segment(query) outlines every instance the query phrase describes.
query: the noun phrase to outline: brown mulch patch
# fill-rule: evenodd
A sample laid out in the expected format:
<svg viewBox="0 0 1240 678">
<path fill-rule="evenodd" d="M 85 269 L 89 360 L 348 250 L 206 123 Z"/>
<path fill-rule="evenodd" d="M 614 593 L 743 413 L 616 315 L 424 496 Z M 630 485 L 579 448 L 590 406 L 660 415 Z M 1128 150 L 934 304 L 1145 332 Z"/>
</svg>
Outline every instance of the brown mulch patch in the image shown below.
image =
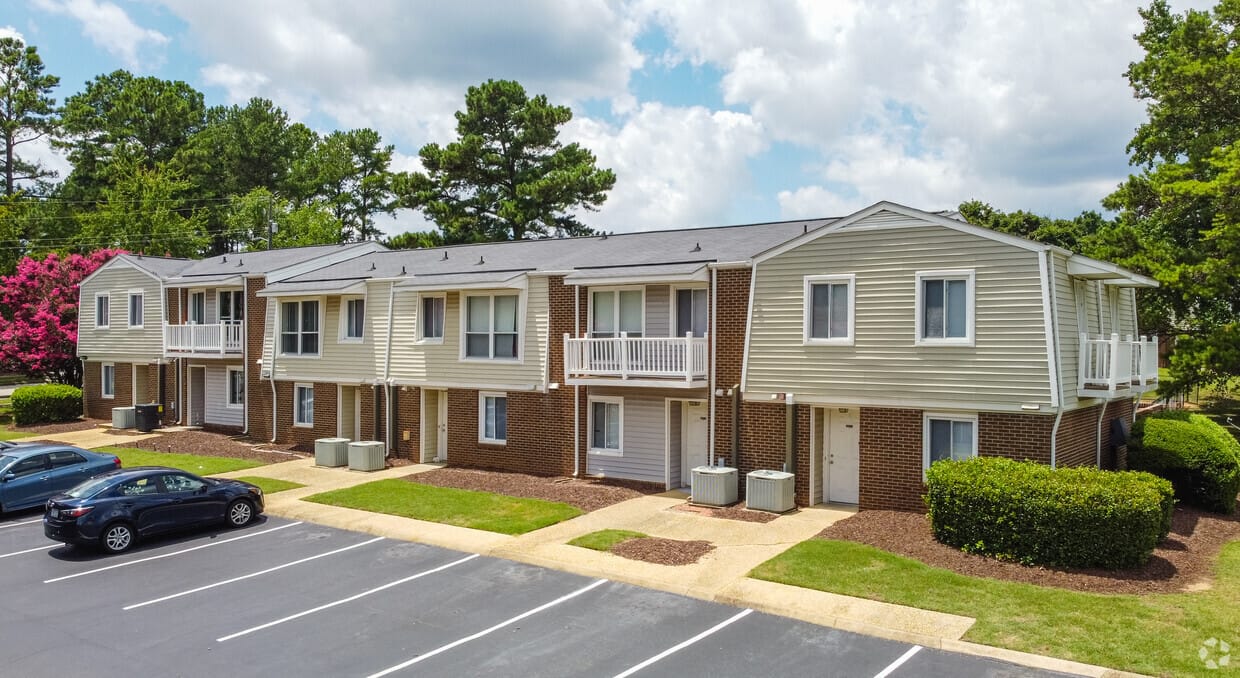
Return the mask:
<svg viewBox="0 0 1240 678">
<path fill-rule="evenodd" d="M 94 429 L 100 425 L 111 423 L 95 419 L 80 419 L 75 421 L 24 426 L 10 425 L 9 430 L 16 432 L 35 434 L 53 434 Z"/>
<path fill-rule="evenodd" d="M 508 472 L 453 468 L 443 468 L 404 477 L 407 481 L 452 488 L 483 491 L 523 498 L 534 498 L 566 503 L 588 512 L 640 496 L 661 492 L 662 488 L 647 483 L 610 479 L 547 477 Z"/>
<path fill-rule="evenodd" d="M 265 443 L 260 446 L 257 442 L 237 439 L 224 434 L 201 431 L 160 431 L 160 436 L 127 442 L 123 436 L 118 436 L 117 444 L 123 446 L 156 451 L 219 457 L 239 458 L 267 463 L 275 463 L 289 461 L 305 457 L 306 455 L 285 450 L 281 451 L 279 446 L 273 446 Z"/>
<path fill-rule="evenodd" d="M 1149 561 L 1142 567 L 1116 571 L 1088 568 L 1052 568 L 1022 565 L 966 553 L 940 543 L 933 538 L 928 517 L 922 514 L 890 511 L 862 511 L 823 530 L 818 537 L 863 543 L 931 565 L 967 575 L 1096 593 L 1137 594 L 1180 592 L 1210 586 L 1218 553 L 1223 545 L 1240 537 L 1240 516 L 1225 516 L 1185 507 L 1175 509 L 1171 533 L 1158 545 Z"/>
<path fill-rule="evenodd" d="M 762 511 L 748 509 L 739 504 L 726 507 L 715 507 L 696 505 L 687 503 L 673 506 L 672 510 L 702 515 L 710 517 L 757 523 L 768 523 L 778 518 L 778 514 Z"/>
<path fill-rule="evenodd" d="M 716 548 L 709 542 L 699 540 L 687 541 L 650 537 L 625 540 L 611 548 L 611 553 L 630 559 L 664 565 L 680 566 L 696 563 L 700 558 Z"/>
</svg>

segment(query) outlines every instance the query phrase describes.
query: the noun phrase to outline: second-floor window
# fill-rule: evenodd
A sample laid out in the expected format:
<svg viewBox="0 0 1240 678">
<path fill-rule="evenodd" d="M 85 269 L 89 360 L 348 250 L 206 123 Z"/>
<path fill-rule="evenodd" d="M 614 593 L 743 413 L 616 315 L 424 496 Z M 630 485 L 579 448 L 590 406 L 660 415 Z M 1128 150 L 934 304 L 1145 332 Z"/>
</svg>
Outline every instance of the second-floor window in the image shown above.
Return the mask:
<svg viewBox="0 0 1240 678">
<path fill-rule="evenodd" d="M 593 291 L 591 295 L 591 336 L 603 338 L 619 336 L 620 331 L 631 337 L 642 337 L 644 327 L 644 292 L 640 289 L 633 290 L 603 290 Z"/>
<path fill-rule="evenodd" d="M 244 292 L 239 290 L 232 291 L 223 291 L 219 292 L 219 314 L 220 322 L 224 324 L 233 324 L 241 322 L 244 318 L 245 303 L 244 300 Z"/>
<path fill-rule="evenodd" d="M 319 351 L 319 300 L 304 300 L 306 301 L 281 302 L 281 353 L 288 355 L 317 355 Z"/>
<path fill-rule="evenodd" d="M 516 359 L 518 355 L 519 334 L 518 327 L 518 304 L 519 296 L 515 294 L 498 294 L 496 295 L 470 295 L 465 297 L 466 315 L 465 342 L 464 353 L 467 358 Z"/>
<path fill-rule="evenodd" d="M 108 328 L 110 324 L 110 296 L 106 294 L 96 295 L 96 328 Z"/>
<path fill-rule="evenodd" d="M 343 314 L 343 339 L 348 340 L 360 341 L 363 337 L 365 312 L 365 300 L 361 298 L 352 298 L 343 300 L 342 310 Z"/>
<path fill-rule="evenodd" d="M 973 344 L 974 294 L 974 275 L 972 270 L 957 271 L 938 271 L 920 272 L 916 273 L 917 287 L 917 344 Z"/>
<path fill-rule="evenodd" d="M 140 328 L 144 326 L 144 294 L 140 292 L 130 292 L 128 299 L 128 323 L 129 327 Z"/>
<path fill-rule="evenodd" d="M 804 285 L 804 341 L 809 344 L 851 344 L 853 340 L 855 278 L 851 275 L 817 275 L 805 277 Z"/>
<path fill-rule="evenodd" d="M 706 289 L 677 289 L 676 294 L 676 324 L 674 336 L 681 337 L 690 334 L 695 337 L 706 337 L 708 322 L 708 298 Z"/>
<path fill-rule="evenodd" d="M 424 296 L 421 298 L 419 328 L 421 340 L 442 341 L 444 334 L 445 306 L 445 296 Z"/>
<path fill-rule="evenodd" d="M 202 291 L 189 293 L 188 314 L 188 322 L 191 324 L 206 324 L 206 293 Z"/>
</svg>

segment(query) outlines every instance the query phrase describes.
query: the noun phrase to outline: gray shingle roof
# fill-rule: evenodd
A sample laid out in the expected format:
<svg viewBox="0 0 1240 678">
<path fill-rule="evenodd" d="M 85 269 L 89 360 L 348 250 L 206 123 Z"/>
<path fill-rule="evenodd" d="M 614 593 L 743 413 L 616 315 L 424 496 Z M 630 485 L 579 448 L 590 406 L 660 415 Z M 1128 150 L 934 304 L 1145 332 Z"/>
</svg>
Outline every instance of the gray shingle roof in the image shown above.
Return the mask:
<svg viewBox="0 0 1240 678">
<path fill-rule="evenodd" d="M 214 256 L 194 262 L 179 273 L 181 277 L 188 277 L 226 275 L 260 275 L 298 264 L 354 247 L 358 247 L 358 243 L 314 246 L 243 252 L 237 252 Z"/>
<path fill-rule="evenodd" d="M 161 278 L 173 276 L 195 262 L 189 259 L 179 258 L 148 256 L 135 254 L 126 255 L 127 260 L 154 275 Z"/>
</svg>

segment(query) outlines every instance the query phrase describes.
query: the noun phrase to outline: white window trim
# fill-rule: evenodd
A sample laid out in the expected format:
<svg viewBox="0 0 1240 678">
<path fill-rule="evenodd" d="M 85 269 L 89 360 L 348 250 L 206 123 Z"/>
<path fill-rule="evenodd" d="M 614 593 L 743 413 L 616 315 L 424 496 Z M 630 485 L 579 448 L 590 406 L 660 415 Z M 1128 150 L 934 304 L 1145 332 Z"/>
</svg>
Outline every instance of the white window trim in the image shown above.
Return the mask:
<svg viewBox="0 0 1240 678">
<path fill-rule="evenodd" d="M 310 422 L 298 421 L 298 399 L 297 394 L 299 389 L 304 388 L 310 389 L 313 395 L 314 385 L 310 383 L 295 383 L 293 390 L 293 400 L 292 404 L 293 416 L 293 426 L 300 428 L 313 428 L 314 424 L 313 417 L 314 419 L 313 404 L 310 411 Z"/>
<path fill-rule="evenodd" d="M 443 344 L 446 333 L 447 305 L 447 297 L 446 293 L 434 293 L 430 294 L 424 293 L 418 295 L 416 315 L 417 333 L 417 338 L 415 343 L 419 344 L 436 345 Z M 442 300 L 444 325 L 441 329 L 441 335 L 438 337 L 425 337 L 423 333 L 424 332 L 423 313 L 423 304 L 424 300 L 430 298 Z M 464 350 L 464 346 L 462 344 L 462 354 Z"/>
<path fill-rule="evenodd" d="M 100 367 L 100 389 L 101 398 L 106 399 L 115 399 L 115 387 L 116 373 L 115 364 L 111 362 L 103 362 Z M 111 368 L 113 376 L 112 383 L 112 388 L 110 393 L 105 390 L 107 383 L 105 376 L 106 368 Z"/>
<path fill-rule="evenodd" d="M 274 329 L 276 344 L 276 348 L 279 352 L 279 357 L 293 359 L 319 359 L 322 355 L 324 343 L 325 315 L 326 303 L 324 297 L 309 297 L 305 298 L 280 299 L 277 309 L 277 321 Z M 302 302 L 318 301 L 318 331 L 319 339 L 317 353 L 287 353 L 282 351 L 283 318 L 284 303 L 299 303 L 299 315 Z M 300 347 L 300 317 L 299 319 L 298 343 Z"/>
<path fill-rule="evenodd" d="M 501 363 L 524 364 L 525 308 L 525 293 L 513 290 L 478 293 L 460 293 L 459 298 L 459 362 Z M 517 296 L 516 321 L 517 345 L 517 358 L 494 358 L 495 312 L 494 297 Z M 468 324 L 468 298 L 489 298 L 490 313 L 488 346 L 491 357 L 466 356 L 466 343 Z M 446 333 L 446 300 L 445 302 L 445 335 Z"/>
<path fill-rule="evenodd" d="M 710 315 L 711 311 L 710 290 L 709 286 L 698 284 L 693 285 L 669 285 L 669 334 L 674 337 L 684 338 L 684 332 L 677 332 L 678 312 L 678 292 L 683 290 L 690 291 L 706 291 L 707 321 L 707 326 L 703 336 L 708 338 L 711 321 Z M 643 297 L 643 325 L 645 322 L 645 301 Z"/>
<path fill-rule="evenodd" d="M 144 318 L 146 310 L 145 305 L 145 290 L 130 290 L 126 295 L 127 307 L 126 312 L 127 316 L 128 328 L 133 329 L 144 329 Z M 142 313 L 138 323 L 134 325 L 133 310 L 133 306 L 132 302 L 134 296 L 142 298 Z"/>
<path fill-rule="evenodd" d="M 110 293 L 95 293 L 95 325 L 96 329 L 110 329 L 110 317 L 111 313 L 110 302 Z M 104 306 L 107 310 L 108 322 L 99 325 L 99 306 L 100 299 L 104 299 Z"/>
<path fill-rule="evenodd" d="M 369 309 L 366 308 L 366 297 L 362 295 L 341 296 L 339 308 L 339 325 L 338 330 L 337 343 L 344 344 L 360 344 L 364 342 L 366 334 L 365 326 L 366 324 L 366 314 Z M 352 301 L 361 301 L 363 305 L 362 335 L 357 337 L 351 337 L 347 335 L 348 327 L 348 304 Z"/>
<path fill-rule="evenodd" d="M 588 397 L 587 418 L 588 453 L 592 455 L 622 457 L 624 448 L 624 398 L 617 396 L 592 396 Z M 619 415 L 620 423 L 619 430 L 618 449 L 598 448 L 593 446 L 593 404 L 596 402 L 611 403 L 619 405 Z"/>
<path fill-rule="evenodd" d="M 225 407 L 231 409 L 244 409 L 245 403 L 245 377 L 243 367 L 236 367 L 230 366 L 226 368 L 225 393 Z M 242 394 L 242 402 L 234 404 L 230 402 L 231 394 L 231 382 L 233 373 L 240 373 L 242 376 L 242 383 L 243 387 Z"/>
<path fill-rule="evenodd" d="M 618 338 L 621 332 L 619 328 L 620 312 L 619 293 L 626 291 L 639 291 L 641 295 L 641 331 L 643 337 L 647 336 L 646 291 L 644 285 L 628 285 L 624 286 L 600 286 L 587 288 L 587 305 L 586 332 L 588 336 L 594 336 L 594 311 L 593 300 L 595 292 L 610 292 L 615 295 L 614 320 L 616 329 L 615 334 Z M 669 300 L 669 309 L 674 310 L 674 300 Z"/>
<path fill-rule="evenodd" d="M 185 312 L 186 324 L 193 325 L 197 324 L 201 325 L 207 323 L 208 314 L 207 309 L 207 296 L 205 288 L 197 290 L 188 290 L 186 296 L 186 307 Z M 196 296 L 201 296 L 203 301 L 202 306 L 202 317 L 198 319 L 194 319 L 193 312 L 195 305 L 194 301 Z"/>
<path fill-rule="evenodd" d="M 974 269 L 953 269 L 951 270 L 940 270 L 918 271 L 915 275 L 915 346 L 975 346 L 975 317 L 976 313 L 975 274 Z M 923 295 L 923 280 L 962 280 L 966 280 L 966 336 L 962 338 L 924 338 L 923 333 L 924 302 Z M 948 319 L 944 318 L 944 324 Z"/>
<path fill-rule="evenodd" d="M 979 432 L 978 415 L 962 413 L 928 412 L 924 412 L 922 436 L 923 440 L 923 460 L 922 479 L 925 480 L 925 474 L 930 465 L 930 420 L 943 420 L 957 422 L 969 422 L 973 424 L 972 448 L 972 457 L 978 457 Z"/>
<path fill-rule="evenodd" d="M 507 392 L 480 391 L 478 395 L 478 443 L 497 445 L 506 445 L 507 439 L 503 439 L 489 438 L 485 436 L 485 401 L 487 397 L 507 399 Z M 507 404 L 506 402 L 505 415 L 505 436 L 507 432 Z"/>
<path fill-rule="evenodd" d="M 850 346 L 855 344 L 855 274 L 832 274 L 830 275 L 808 275 L 804 277 L 803 286 L 803 345 L 840 346 Z M 838 284 L 846 282 L 848 290 L 847 294 L 848 300 L 848 331 L 845 337 L 817 338 L 811 336 L 812 326 L 812 286 L 819 284 Z"/>
<path fill-rule="evenodd" d="M 234 295 L 241 291 L 241 303 L 243 308 L 246 303 L 244 295 L 244 290 L 230 289 L 221 289 L 217 291 L 217 319 L 220 324 L 226 323 L 222 313 L 223 308 L 222 299 L 227 294 L 230 299 L 230 305 L 232 305 L 234 300 Z M 236 309 L 235 305 L 230 310 L 232 313 L 227 322 L 237 324 L 244 320 L 244 310 L 242 319 L 236 318 Z"/>
</svg>

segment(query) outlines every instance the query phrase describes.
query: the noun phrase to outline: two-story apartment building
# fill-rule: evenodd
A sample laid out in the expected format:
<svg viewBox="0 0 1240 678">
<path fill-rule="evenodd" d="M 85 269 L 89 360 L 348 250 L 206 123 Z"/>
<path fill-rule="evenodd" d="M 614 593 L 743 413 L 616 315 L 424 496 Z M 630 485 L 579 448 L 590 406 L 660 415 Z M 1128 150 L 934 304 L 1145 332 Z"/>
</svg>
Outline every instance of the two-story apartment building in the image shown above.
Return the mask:
<svg viewBox="0 0 1240 678">
<path fill-rule="evenodd" d="M 1133 399 L 1156 382 L 1156 343 L 1137 337 L 1135 289 L 1155 285 L 1150 279 L 1063 250 L 969 225 L 954 216 L 881 203 L 844 218 L 407 250 L 322 253 L 236 279 L 224 258 L 189 264 L 161 277 L 173 321 L 164 350 L 180 358 L 174 368 L 181 421 L 221 421 L 207 403 L 228 401 L 230 378 L 244 381 L 241 427 L 255 437 L 304 444 L 323 437 L 385 440 L 391 453 L 417 460 L 546 474 L 605 475 L 681 488 L 695 465 L 723 461 L 740 469 L 783 468 L 796 472 L 798 503 L 839 502 L 871 507 L 921 509 L 922 471 L 936 459 L 992 453 L 1058 464 L 1106 464 L 1111 422 L 1131 417 Z M 238 360 L 231 329 L 239 320 L 245 340 Z M 239 290 L 245 290 L 245 317 L 236 316 Z"/>
</svg>

